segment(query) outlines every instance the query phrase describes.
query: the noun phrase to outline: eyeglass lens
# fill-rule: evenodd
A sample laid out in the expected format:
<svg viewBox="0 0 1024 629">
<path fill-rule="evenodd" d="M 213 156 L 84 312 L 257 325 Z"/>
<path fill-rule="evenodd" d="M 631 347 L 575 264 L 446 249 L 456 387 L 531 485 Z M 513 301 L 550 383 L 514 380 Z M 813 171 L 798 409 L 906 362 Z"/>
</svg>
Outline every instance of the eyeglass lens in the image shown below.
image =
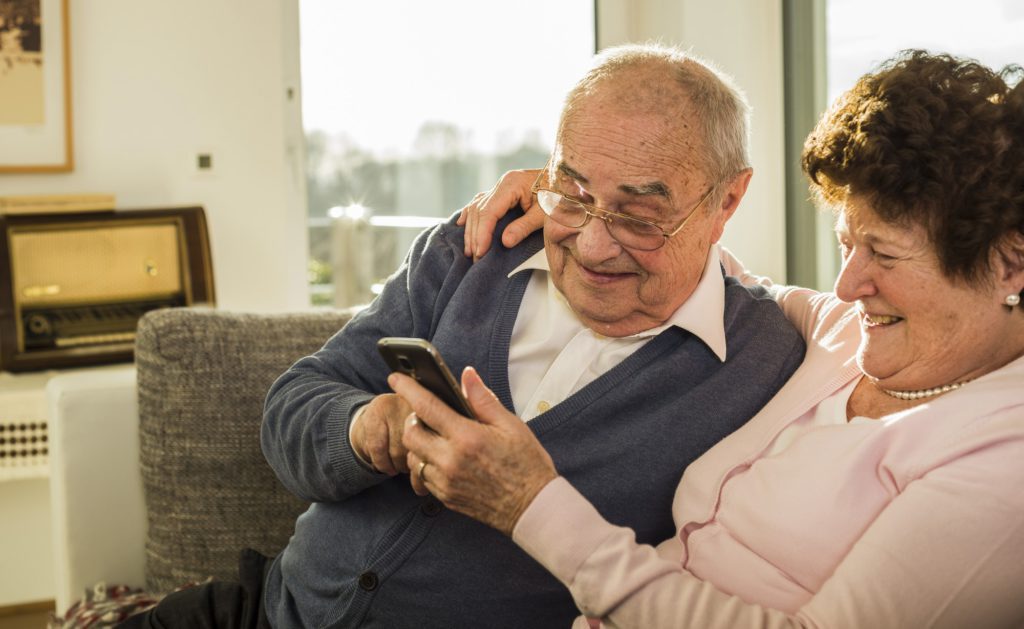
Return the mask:
<svg viewBox="0 0 1024 629">
<path fill-rule="evenodd" d="M 550 190 L 538 189 L 537 194 L 538 202 L 545 213 L 558 223 L 571 228 L 580 228 L 587 222 L 590 216 L 595 216 L 604 221 L 611 236 L 624 246 L 636 249 L 651 250 L 659 248 L 665 241 L 663 232 L 655 226 L 624 216 L 604 212 L 598 214 L 576 201 Z"/>
</svg>

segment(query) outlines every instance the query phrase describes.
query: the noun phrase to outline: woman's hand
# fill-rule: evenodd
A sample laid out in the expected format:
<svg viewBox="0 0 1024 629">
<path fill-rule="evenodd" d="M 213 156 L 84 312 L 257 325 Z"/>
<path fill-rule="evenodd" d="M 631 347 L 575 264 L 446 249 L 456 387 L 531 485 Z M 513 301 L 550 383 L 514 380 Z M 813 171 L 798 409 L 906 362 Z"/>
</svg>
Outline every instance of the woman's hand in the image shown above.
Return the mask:
<svg viewBox="0 0 1024 629">
<path fill-rule="evenodd" d="M 476 261 L 489 250 L 494 230 L 499 219 L 518 204 L 524 210 L 525 215 L 509 224 L 502 234 L 502 243 L 507 247 L 512 247 L 519 243 L 531 233 L 543 227 L 545 215 L 535 200 L 530 188 L 541 170 L 517 170 L 506 172 L 491 190 L 477 194 L 469 204 L 462 208 L 457 224 L 466 226 L 464 241 L 464 254 Z"/>
<path fill-rule="evenodd" d="M 479 422 L 459 415 L 409 377 L 396 373 L 389 375 L 389 383 L 394 391 L 411 405 L 415 414 L 408 417 L 402 442 L 409 450 L 408 461 L 413 488 L 420 496 L 430 492 L 450 508 L 480 521 L 510 535 L 519 518 L 543 487 L 557 476 L 553 461 L 522 420 L 505 409 L 472 368 L 467 368 L 462 375 L 462 386 Z"/>
</svg>

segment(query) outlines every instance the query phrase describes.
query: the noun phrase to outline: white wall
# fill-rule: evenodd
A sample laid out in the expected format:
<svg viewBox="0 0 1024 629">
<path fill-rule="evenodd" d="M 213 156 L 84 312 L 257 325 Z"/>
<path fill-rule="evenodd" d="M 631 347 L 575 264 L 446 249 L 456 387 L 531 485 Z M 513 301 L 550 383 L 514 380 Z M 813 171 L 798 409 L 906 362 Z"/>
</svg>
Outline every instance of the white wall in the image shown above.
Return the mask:
<svg viewBox="0 0 1024 629">
<path fill-rule="evenodd" d="M 76 169 L 69 174 L 0 175 L 0 194 L 107 192 L 116 194 L 120 208 L 157 207 L 199 203 L 206 208 L 210 227 L 219 307 L 236 310 L 281 311 L 307 307 L 305 272 L 307 254 L 298 65 L 298 0 L 181 0 L 173 3 L 154 0 L 70 0 L 75 159 Z M 783 191 L 781 6 L 778 2 L 675 0 L 599 0 L 599 45 L 655 39 L 684 45 L 734 76 L 754 107 L 752 154 L 755 175 L 744 204 L 728 228 L 724 239 L 754 270 L 783 279 L 785 270 Z M 213 152 L 214 173 L 199 175 L 194 168 L 195 154 L 201 151 Z"/>
<path fill-rule="evenodd" d="M 305 283 L 306 235 L 298 93 L 297 2 L 274 0 L 70 0 L 70 24 L 75 170 L 67 174 L 0 175 L 0 194 L 31 194 L 113 192 L 121 209 L 199 204 L 205 206 L 210 229 L 218 307 L 235 310 L 280 311 L 306 307 L 308 301 Z M 199 175 L 194 167 L 196 152 L 212 152 L 214 171 Z M 294 87 L 292 100 L 287 95 L 287 87 Z"/>
<path fill-rule="evenodd" d="M 782 9 L 779 1 L 719 0 L 712 2 L 704 0 L 598 0 L 598 45 L 602 47 L 623 43 L 653 40 L 678 45 L 709 61 L 731 76 L 745 92 L 753 110 L 751 142 L 751 154 L 754 176 L 742 205 L 727 227 L 723 242 L 754 271 L 780 281 L 785 281 L 785 210 Z"/>
</svg>

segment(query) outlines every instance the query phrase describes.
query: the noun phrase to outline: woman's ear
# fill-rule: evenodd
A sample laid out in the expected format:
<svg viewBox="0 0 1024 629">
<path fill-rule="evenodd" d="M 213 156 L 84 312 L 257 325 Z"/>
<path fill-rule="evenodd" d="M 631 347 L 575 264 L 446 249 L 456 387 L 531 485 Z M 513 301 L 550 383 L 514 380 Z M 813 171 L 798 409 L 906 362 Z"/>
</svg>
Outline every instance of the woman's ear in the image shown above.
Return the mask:
<svg viewBox="0 0 1024 629">
<path fill-rule="evenodd" d="M 992 265 L 997 288 L 1001 295 L 1001 299 L 1009 295 L 1024 293 L 1024 233 L 1016 232 L 1002 240 L 995 248 Z"/>
</svg>

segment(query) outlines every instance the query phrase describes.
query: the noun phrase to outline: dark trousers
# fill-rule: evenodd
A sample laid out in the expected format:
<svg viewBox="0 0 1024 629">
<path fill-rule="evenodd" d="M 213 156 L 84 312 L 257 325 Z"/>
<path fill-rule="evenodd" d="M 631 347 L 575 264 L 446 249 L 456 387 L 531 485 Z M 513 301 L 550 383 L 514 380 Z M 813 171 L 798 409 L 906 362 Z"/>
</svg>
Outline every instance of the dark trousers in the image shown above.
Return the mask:
<svg viewBox="0 0 1024 629">
<path fill-rule="evenodd" d="M 246 549 L 241 552 L 239 564 L 239 582 L 216 581 L 188 588 L 168 595 L 154 609 L 129 617 L 117 627 L 125 629 L 271 629 L 263 607 L 263 593 L 265 576 L 271 560 L 254 550 Z"/>
</svg>

